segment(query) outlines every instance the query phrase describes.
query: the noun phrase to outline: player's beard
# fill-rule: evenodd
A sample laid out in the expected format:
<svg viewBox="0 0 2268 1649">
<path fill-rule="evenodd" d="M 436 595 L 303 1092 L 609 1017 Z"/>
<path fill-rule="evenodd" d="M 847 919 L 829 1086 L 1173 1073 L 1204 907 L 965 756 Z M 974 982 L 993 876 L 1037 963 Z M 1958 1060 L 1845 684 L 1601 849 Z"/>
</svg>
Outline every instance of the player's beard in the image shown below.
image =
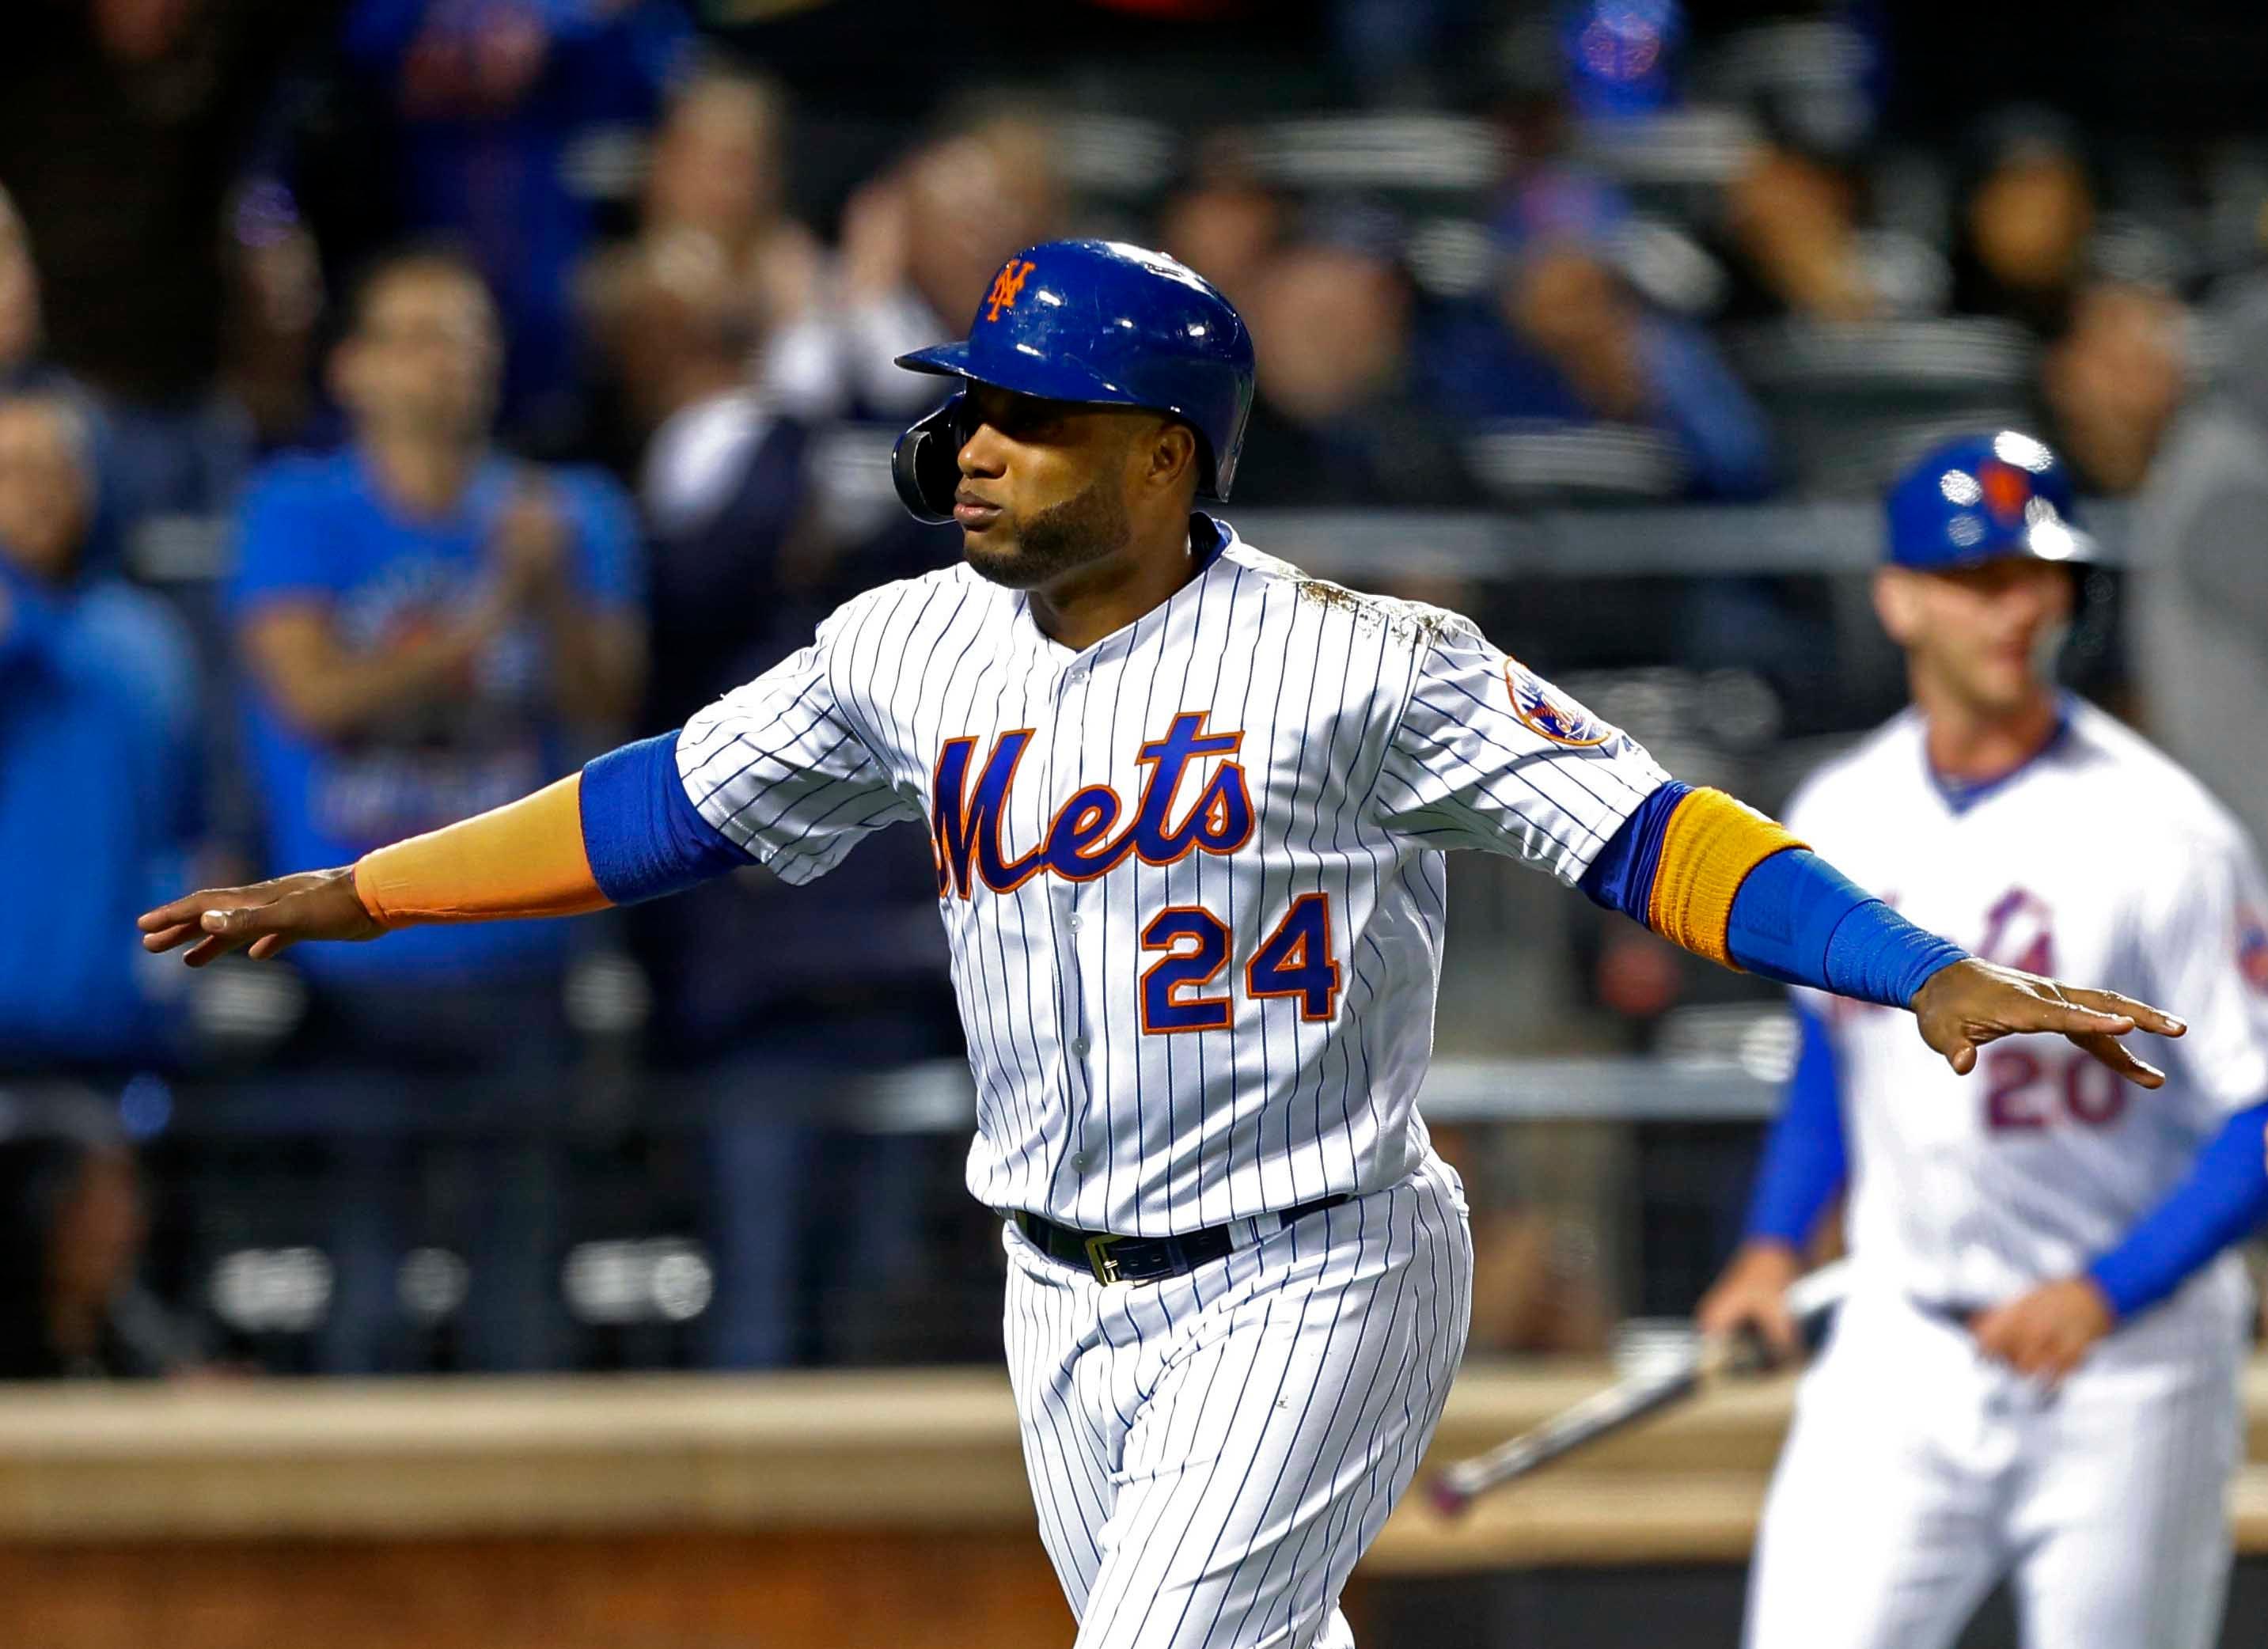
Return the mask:
<svg viewBox="0 0 2268 1649">
<path fill-rule="evenodd" d="M 1042 587 L 1066 572 L 1091 563 L 1123 548 L 1131 538 L 1133 523 L 1115 475 L 1101 475 L 1072 497 L 1014 522 L 1009 548 L 996 550 L 989 541 L 1000 532 L 998 526 L 984 534 L 964 534 L 964 552 L 972 569 L 988 580 L 1009 588 L 1028 590 Z"/>
</svg>

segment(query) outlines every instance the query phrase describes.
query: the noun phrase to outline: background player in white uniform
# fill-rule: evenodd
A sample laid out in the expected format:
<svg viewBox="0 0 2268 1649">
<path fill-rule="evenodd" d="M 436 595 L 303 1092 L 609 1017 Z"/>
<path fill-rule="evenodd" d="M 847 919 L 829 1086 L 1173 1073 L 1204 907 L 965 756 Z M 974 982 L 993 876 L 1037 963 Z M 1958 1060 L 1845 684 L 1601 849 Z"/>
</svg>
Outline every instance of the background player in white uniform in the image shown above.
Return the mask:
<svg viewBox="0 0 2268 1649">
<path fill-rule="evenodd" d="M 1339 1590 L 1418 1464 L 1462 1350 L 1469 1310 L 1470 1248 L 1460 1190 L 1412 1109 L 1427 1057 L 1447 901 L 1441 849 L 1473 845 L 1529 861 L 1706 954 L 1912 1010 L 1931 1047 L 1965 1069 L 1985 1042 L 2022 1028 L 2061 1030 L 2133 1081 L 2160 1080 L 2118 1037 L 2182 1027 L 2150 1007 L 1980 963 L 1867 898 L 1771 822 L 1719 793 L 1673 784 L 1621 732 L 1594 724 L 1449 614 L 1346 593 L 1242 545 L 1191 498 L 1227 493 L 1254 379 L 1244 326 L 1219 293 L 1170 259 L 1102 242 L 1030 247 L 1001 269 L 963 342 L 905 358 L 966 386 L 901 441 L 897 477 L 916 513 L 961 525 L 965 564 L 866 593 L 823 624 L 814 644 L 668 735 L 620 749 L 533 798 L 336 869 L 181 899 L 142 918 L 150 949 L 266 956 L 302 938 L 368 939 L 402 923 L 597 909 L 757 861 L 792 881 L 818 876 L 888 820 L 927 820 L 979 1101 L 969 1186 L 1006 1220 L 1006 1344 L 1042 1534 L 1090 1648 L 1346 1644 Z"/>
<path fill-rule="evenodd" d="M 2268 892 L 2242 829 L 2194 780 L 2109 716 L 2058 694 L 2046 667 L 2071 611 L 2073 580 L 2058 563 L 2083 554 L 2061 465 L 2036 440 L 2011 432 L 1951 443 L 1922 459 L 1890 496 L 1890 557 L 1876 593 L 1884 623 L 1909 652 L 1915 705 L 1812 778 L 1790 808 L 1789 822 L 1865 886 L 1983 956 L 2039 972 L 2069 970 L 2180 1005 L 2197 1021 L 2164 1089 L 2146 1100 L 2055 1040 L 2013 1038 L 1985 1053 L 1976 1080 L 1956 1083 L 1885 1012 L 1800 991 L 1806 1050 L 1762 1173 L 1749 1242 L 1699 1314 L 1705 1330 L 1755 1321 L 1785 1344 L 1790 1331 L 1777 1299 L 1824 1204 L 1848 1177 L 1847 1232 L 1859 1279 L 1825 1352 L 1808 1378 L 1771 1496 L 1750 1587 L 1750 1649 L 1928 1649 L 1948 1643 L 1992 1585 L 2012 1574 L 2026 1642 L 2038 1649 L 2202 1649 L 2218 1625 L 2230 1551 L 2223 1498 L 2240 1447 L 2236 1378 L 2248 1318 L 2245 1278 L 2228 1245 L 2268 1214 L 2262 1129 L 2268 1094 Z"/>
</svg>

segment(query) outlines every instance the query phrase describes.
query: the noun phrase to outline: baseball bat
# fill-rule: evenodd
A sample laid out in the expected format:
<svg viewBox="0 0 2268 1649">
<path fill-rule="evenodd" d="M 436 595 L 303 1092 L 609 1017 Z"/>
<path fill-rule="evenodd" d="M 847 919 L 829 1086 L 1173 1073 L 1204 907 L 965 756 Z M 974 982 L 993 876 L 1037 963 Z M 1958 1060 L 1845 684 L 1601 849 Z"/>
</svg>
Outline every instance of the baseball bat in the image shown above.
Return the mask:
<svg viewBox="0 0 2268 1649">
<path fill-rule="evenodd" d="M 1733 1336 L 1705 1340 L 1668 1366 L 1620 1381 L 1488 1452 L 1452 1464 L 1433 1477 L 1428 1490 L 1435 1508 L 1446 1516 L 1460 1514 L 1478 1494 L 1533 1472 L 1557 1459 L 1664 1410 L 1725 1379 L 1751 1376 L 1768 1370 L 1773 1361 L 1766 1345 L 1751 1329 Z M 1837 1261 L 1798 1280 L 1786 1290 L 1786 1301 L 1800 1329 L 1807 1329 L 1845 1295 L 1849 1284 L 1846 1261 Z"/>
</svg>

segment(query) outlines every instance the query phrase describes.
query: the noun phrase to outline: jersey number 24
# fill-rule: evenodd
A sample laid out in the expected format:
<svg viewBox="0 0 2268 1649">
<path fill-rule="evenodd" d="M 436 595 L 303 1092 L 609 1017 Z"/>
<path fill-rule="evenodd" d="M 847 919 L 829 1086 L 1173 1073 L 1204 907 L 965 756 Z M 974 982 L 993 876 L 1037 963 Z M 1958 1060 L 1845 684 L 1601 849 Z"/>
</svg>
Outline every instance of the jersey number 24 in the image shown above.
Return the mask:
<svg viewBox="0 0 2268 1649">
<path fill-rule="evenodd" d="M 1140 993 L 1141 1026 L 1145 1034 L 1225 1029 L 1233 1021 L 1233 1004 L 1230 994 L 1206 991 L 1228 964 L 1232 939 L 1228 926 L 1202 906 L 1169 906 L 1154 916 L 1140 934 L 1144 950 L 1166 953 L 1142 974 Z M 1334 1018 L 1341 986 L 1341 968 L 1333 953 L 1329 900 L 1323 893 L 1309 893 L 1296 899 L 1282 921 L 1251 956 L 1243 972 L 1248 998 L 1297 997 L 1302 1020 L 1319 1023 Z"/>
</svg>

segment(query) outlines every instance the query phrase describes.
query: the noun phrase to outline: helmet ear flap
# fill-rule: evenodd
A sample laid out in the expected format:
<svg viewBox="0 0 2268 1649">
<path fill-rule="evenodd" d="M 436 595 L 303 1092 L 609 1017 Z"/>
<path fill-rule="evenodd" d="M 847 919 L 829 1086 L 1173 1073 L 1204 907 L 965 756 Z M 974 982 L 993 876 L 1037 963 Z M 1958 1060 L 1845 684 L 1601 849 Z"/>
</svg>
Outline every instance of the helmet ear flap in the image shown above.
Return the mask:
<svg viewBox="0 0 2268 1649">
<path fill-rule="evenodd" d="M 896 442 L 892 457 L 892 475 L 900 501 L 917 519 L 929 525 L 941 525 L 954 519 L 954 497 L 960 483 L 958 453 L 965 439 L 964 394 L 957 394 L 943 405 L 909 427 Z"/>
</svg>

